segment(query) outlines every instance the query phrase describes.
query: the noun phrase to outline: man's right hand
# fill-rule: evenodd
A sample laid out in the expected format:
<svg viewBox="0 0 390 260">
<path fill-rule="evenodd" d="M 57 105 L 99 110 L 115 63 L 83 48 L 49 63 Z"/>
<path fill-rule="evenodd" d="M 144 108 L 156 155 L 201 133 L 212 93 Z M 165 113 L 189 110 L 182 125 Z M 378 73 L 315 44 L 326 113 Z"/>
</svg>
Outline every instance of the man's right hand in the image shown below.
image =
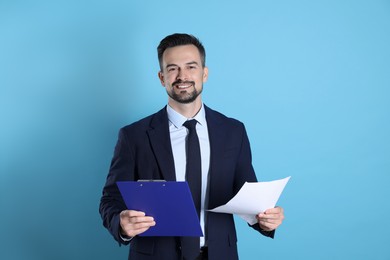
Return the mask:
<svg viewBox="0 0 390 260">
<path fill-rule="evenodd" d="M 140 211 L 130 210 L 125 210 L 120 213 L 120 218 L 121 234 L 125 236 L 132 237 L 133 237 L 144 232 L 150 228 L 151 227 L 156 225 L 156 223 L 153 218 L 154 217 L 146 216 L 145 217 L 145 213 Z"/>
</svg>

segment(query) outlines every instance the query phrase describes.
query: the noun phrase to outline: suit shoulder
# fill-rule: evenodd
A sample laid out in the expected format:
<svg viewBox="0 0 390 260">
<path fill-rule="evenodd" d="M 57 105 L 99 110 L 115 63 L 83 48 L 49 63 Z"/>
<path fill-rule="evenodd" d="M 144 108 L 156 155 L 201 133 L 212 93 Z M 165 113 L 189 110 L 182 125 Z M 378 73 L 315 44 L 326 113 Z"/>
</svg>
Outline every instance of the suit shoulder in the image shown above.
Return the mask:
<svg viewBox="0 0 390 260">
<path fill-rule="evenodd" d="M 167 118 L 166 113 L 166 109 L 164 108 L 159 111 L 155 113 L 141 119 L 132 123 L 121 128 L 121 131 L 127 132 L 127 133 L 131 132 L 133 133 L 139 131 L 144 131 L 150 129 L 153 123 L 151 122 L 159 123 L 163 122 L 165 117 L 166 120 Z"/>
<path fill-rule="evenodd" d="M 135 129 L 146 128 L 150 125 L 151 120 L 154 114 L 153 114 L 138 120 L 134 122 L 122 127 L 121 129 L 123 129 L 125 131 L 131 131 Z"/>
<path fill-rule="evenodd" d="M 240 127 L 244 127 L 244 124 L 240 121 L 236 119 L 225 115 L 220 112 L 214 110 L 207 107 L 206 112 L 206 117 L 208 116 L 213 119 L 221 122 L 222 123 L 227 124 L 233 126 Z"/>
</svg>

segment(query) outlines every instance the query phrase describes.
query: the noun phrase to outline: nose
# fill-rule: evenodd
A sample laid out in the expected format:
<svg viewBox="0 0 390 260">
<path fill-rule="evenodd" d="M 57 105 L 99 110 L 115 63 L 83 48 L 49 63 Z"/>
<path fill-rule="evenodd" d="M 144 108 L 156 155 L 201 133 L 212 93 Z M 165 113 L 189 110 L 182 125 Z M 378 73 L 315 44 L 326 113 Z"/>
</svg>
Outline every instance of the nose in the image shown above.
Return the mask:
<svg viewBox="0 0 390 260">
<path fill-rule="evenodd" d="M 178 69 L 177 79 L 182 81 L 186 81 L 188 78 L 188 76 L 185 70 L 181 68 Z"/>
</svg>

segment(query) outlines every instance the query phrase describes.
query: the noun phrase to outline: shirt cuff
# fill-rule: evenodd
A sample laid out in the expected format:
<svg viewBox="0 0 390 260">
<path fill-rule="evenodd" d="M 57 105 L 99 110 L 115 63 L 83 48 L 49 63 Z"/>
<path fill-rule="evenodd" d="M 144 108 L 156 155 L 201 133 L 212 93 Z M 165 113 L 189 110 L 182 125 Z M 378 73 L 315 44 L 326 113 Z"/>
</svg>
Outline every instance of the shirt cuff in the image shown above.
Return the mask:
<svg viewBox="0 0 390 260">
<path fill-rule="evenodd" d="M 123 236 L 120 232 L 119 235 L 119 237 L 125 242 L 130 242 L 134 237 Z"/>
</svg>

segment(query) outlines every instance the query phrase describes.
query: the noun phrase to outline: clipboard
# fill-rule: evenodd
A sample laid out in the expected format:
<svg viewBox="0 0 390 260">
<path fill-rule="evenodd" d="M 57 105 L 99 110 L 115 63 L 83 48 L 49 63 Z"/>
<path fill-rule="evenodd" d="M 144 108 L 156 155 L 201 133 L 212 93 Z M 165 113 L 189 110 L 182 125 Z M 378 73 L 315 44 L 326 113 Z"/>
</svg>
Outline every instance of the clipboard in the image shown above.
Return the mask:
<svg viewBox="0 0 390 260">
<path fill-rule="evenodd" d="M 146 215 L 154 218 L 157 224 L 138 236 L 184 236 L 199 237 L 203 236 L 199 220 L 187 182 L 161 181 L 118 181 L 117 185 L 127 207 L 129 209 L 145 212 Z"/>
</svg>

